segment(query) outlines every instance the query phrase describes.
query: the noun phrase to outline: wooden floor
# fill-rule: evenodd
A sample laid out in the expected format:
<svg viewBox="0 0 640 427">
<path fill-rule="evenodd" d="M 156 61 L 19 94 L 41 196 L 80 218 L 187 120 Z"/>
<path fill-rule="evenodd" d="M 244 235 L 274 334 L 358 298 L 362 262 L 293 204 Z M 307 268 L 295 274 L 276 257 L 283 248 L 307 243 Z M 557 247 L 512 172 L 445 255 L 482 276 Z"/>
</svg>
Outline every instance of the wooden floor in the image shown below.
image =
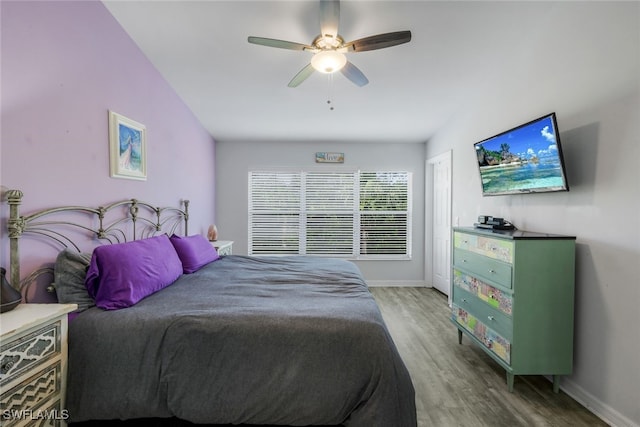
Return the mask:
<svg viewBox="0 0 640 427">
<path fill-rule="evenodd" d="M 516 376 L 513 394 L 507 391 L 505 370 L 465 337 L 459 345 L 456 329 L 449 320 L 449 309 L 446 296 L 431 288 L 373 287 L 371 291 L 377 301 L 389 329 L 411 375 L 416 391 L 416 402 L 419 427 L 434 426 L 528 426 L 607 426 L 605 423 L 563 392 L 553 393 L 551 381 L 542 376 Z"/>
</svg>

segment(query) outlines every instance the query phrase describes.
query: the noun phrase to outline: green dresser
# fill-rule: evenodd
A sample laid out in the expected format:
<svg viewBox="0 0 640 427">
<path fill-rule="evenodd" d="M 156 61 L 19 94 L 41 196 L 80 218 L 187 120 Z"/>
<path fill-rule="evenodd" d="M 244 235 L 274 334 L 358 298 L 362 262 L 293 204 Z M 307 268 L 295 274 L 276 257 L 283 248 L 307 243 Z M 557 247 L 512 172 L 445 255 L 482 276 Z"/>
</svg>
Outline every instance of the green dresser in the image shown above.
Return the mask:
<svg viewBox="0 0 640 427">
<path fill-rule="evenodd" d="M 559 391 L 559 376 L 571 374 L 573 361 L 574 288 L 575 280 L 575 237 L 520 231 L 507 231 L 460 227 L 454 229 L 453 243 L 452 298 L 452 321 L 458 329 L 458 339 L 461 344 L 463 334 L 479 345 L 498 363 L 506 370 L 509 391 L 513 391 L 514 375 L 552 375 L 554 392 Z"/>
</svg>

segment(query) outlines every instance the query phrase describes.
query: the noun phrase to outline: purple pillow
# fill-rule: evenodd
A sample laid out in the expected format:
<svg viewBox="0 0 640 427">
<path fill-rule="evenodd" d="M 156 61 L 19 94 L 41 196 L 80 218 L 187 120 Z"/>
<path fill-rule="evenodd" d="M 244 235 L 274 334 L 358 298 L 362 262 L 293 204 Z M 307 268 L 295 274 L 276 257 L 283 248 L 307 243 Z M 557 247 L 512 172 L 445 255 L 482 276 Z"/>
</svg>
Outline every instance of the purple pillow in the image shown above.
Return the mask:
<svg viewBox="0 0 640 427">
<path fill-rule="evenodd" d="M 89 294 L 95 301 L 98 307 L 108 310 L 112 310 L 129 307 L 146 297 L 173 283 L 182 273 L 182 264 L 169 239 L 165 234 L 151 238 L 116 244 L 100 246 L 94 249 L 85 280 L 85 285 Z"/>
<path fill-rule="evenodd" d="M 183 272 L 187 274 L 193 273 L 205 265 L 218 259 L 219 255 L 216 250 L 204 236 L 200 235 L 195 235 L 184 237 L 173 235 L 170 239 L 182 263 Z"/>
</svg>

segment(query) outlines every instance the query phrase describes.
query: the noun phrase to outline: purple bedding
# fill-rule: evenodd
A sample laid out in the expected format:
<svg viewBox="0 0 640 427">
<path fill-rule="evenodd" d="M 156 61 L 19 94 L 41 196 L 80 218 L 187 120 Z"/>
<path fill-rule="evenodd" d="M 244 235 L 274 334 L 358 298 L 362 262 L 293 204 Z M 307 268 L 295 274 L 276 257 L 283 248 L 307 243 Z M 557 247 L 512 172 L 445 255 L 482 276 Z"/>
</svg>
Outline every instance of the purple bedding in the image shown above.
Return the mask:
<svg viewBox="0 0 640 427">
<path fill-rule="evenodd" d="M 257 258 L 240 256 L 225 256 L 194 273 L 181 276 L 175 283 L 123 310 L 107 311 L 94 307 L 79 314 L 69 325 L 69 367 L 67 403 L 71 422 L 102 419 L 166 418 L 175 417 L 197 423 L 222 424 L 337 425 L 368 427 L 416 427 L 416 415 L 413 385 L 372 296 L 356 266 L 348 261 L 308 257 Z"/>
</svg>

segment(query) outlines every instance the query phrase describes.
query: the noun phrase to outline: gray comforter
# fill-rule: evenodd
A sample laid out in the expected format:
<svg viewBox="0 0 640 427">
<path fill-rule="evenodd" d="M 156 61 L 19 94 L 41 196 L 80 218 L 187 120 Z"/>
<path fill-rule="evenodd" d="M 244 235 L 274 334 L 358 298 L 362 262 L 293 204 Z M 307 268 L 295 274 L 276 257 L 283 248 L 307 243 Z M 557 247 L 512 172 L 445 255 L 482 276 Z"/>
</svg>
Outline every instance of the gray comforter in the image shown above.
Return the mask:
<svg viewBox="0 0 640 427">
<path fill-rule="evenodd" d="M 176 417 L 196 423 L 227 423 L 301 425 L 324 424 L 370 427 L 417 426 L 413 385 L 372 296 L 356 266 L 348 261 L 307 257 L 258 258 L 228 255 L 194 273 L 182 276 L 172 285 L 129 308 L 113 311 L 91 308 L 72 320 L 69 327 L 69 366 L 67 405 L 71 422 L 95 419 L 127 419 L 149 417 Z"/>
</svg>

